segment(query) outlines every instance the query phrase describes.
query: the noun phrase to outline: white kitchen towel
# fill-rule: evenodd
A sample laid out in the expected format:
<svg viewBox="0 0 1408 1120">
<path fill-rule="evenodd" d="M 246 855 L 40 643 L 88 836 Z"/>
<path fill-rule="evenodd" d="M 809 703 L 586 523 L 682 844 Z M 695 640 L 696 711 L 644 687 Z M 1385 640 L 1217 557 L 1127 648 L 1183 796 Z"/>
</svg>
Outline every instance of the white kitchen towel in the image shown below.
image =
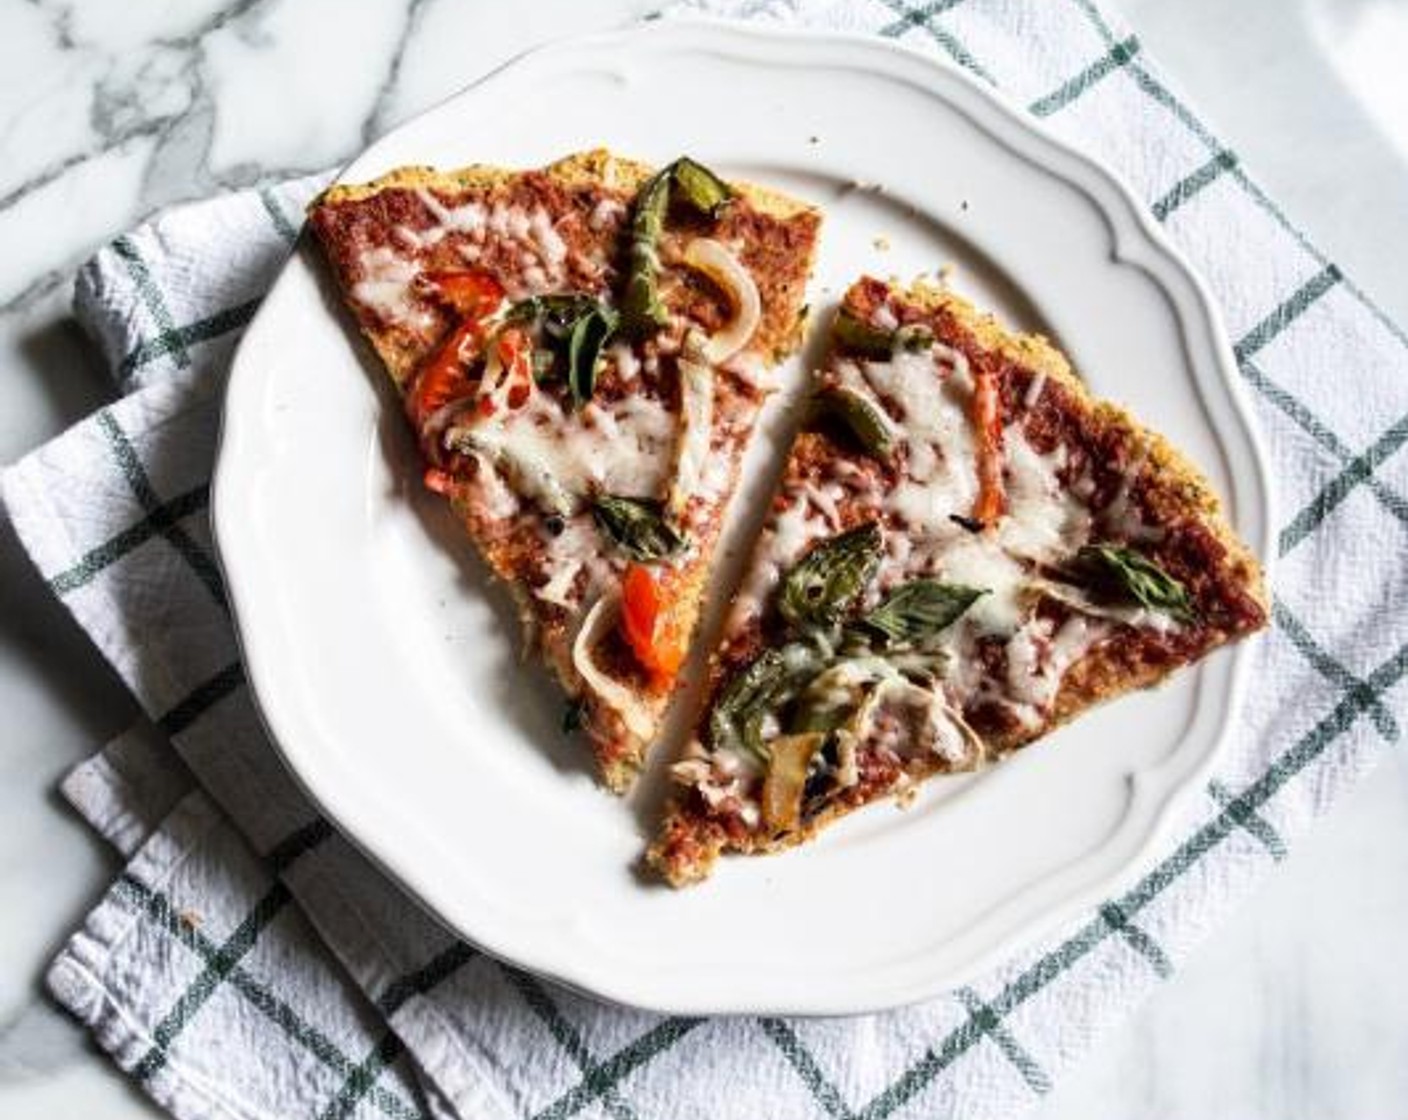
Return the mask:
<svg viewBox="0 0 1408 1120">
<path fill-rule="evenodd" d="M 841 0 L 823 4 L 713 3 L 708 8 L 786 24 L 843 27 L 891 36 L 960 65 L 1120 172 L 1199 268 L 1219 300 L 1274 463 L 1282 513 L 1274 628 L 1258 643 L 1251 695 L 1213 781 L 1186 808 L 1157 859 L 1133 887 L 966 988 L 903 1012 L 848 1020 L 668 1019 L 605 1007 L 488 960 L 433 926 L 312 812 L 273 759 L 245 689 L 203 516 L 224 358 L 315 184 L 304 182 L 171 213 L 106 249 L 79 276 L 78 314 L 102 342 L 129 394 L 5 472 L 3 493 L 15 526 L 45 578 L 126 679 L 154 722 L 78 770 L 66 786 L 75 803 L 133 856 L 125 873 L 53 965 L 51 985 L 123 1065 L 179 1116 L 790 1117 L 1009 1116 L 1043 1092 L 1097 1035 L 1161 979 L 1399 731 L 1408 692 L 1408 458 L 1408 339 L 1298 233 L 1146 59 L 1136 36 L 1090 0 Z M 168 739 L 204 791 L 160 777 Z M 245 281 L 225 289 L 233 259 Z"/>
</svg>

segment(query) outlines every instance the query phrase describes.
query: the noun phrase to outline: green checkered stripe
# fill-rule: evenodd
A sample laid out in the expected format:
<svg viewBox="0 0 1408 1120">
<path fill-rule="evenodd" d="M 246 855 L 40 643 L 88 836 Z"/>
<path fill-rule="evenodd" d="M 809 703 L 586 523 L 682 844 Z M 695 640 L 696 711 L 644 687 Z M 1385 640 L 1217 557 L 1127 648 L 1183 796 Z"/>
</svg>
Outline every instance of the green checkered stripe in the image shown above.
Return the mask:
<svg viewBox="0 0 1408 1120">
<path fill-rule="evenodd" d="M 844 8 L 845 20 L 948 59 L 1018 101 L 1050 128 L 1112 161 L 1209 281 L 1233 333 L 1235 354 L 1272 454 L 1283 496 L 1273 629 L 1258 651 L 1256 682 L 1239 737 L 1200 802 L 1188 805 L 1169 845 L 1139 881 L 1046 944 L 945 998 L 876 1020 L 664 1019 L 604 1007 L 497 964 L 440 935 L 308 813 L 282 812 L 283 840 L 266 819 L 257 831 L 262 875 L 240 891 L 224 936 L 196 939 L 163 893 L 129 876 L 115 891 L 152 941 L 177 943 L 195 968 L 154 1017 L 147 1051 L 130 1068 L 156 1079 L 202 1045 L 199 1026 L 228 998 L 292 1051 L 333 1036 L 356 1010 L 350 997 L 293 1015 L 280 1002 L 282 988 L 338 966 L 311 945 L 283 954 L 285 973 L 256 978 L 246 963 L 265 946 L 283 945 L 290 898 L 314 917 L 324 941 L 393 1030 L 351 1049 L 316 1044 L 320 1063 L 341 1078 L 299 1102 L 311 1116 L 415 1107 L 392 1079 L 402 1044 L 446 1101 L 487 1100 L 509 1116 L 812 1116 L 869 1120 L 908 1115 L 1003 1116 L 1044 1093 L 1097 1029 L 1170 974 L 1220 912 L 1287 852 L 1289 839 L 1400 731 L 1408 660 L 1408 580 L 1398 560 L 1408 528 L 1408 339 L 1290 223 L 1147 60 L 1139 40 L 1088 0 L 867 0 Z M 177 609 L 200 613 L 200 628 L 225 629 L 222 591 L 201 530 L 206 478 L 156 469 L 160 446 L 147 391 L 114 405 L 78 432 L 96 476 L 119 481 L 109 517 L 84 521 L 85 538 L 27 540 L 50 584 L 101 643 L 119 641 L 96 625 L 121 603 L 124 644 L 138 634 L 160 649 Z M 250 706 L 232 646 L 192 659 L 173 646 L 157 680 L 122 644 L 104 648 L 203 780 L 230 731 L 230 713 Z M 203 342 L 237 333 L 251 298 L 182 315 L 138 235 L 111 249 L 146 313 L 144 334 L 127 339 L 117 369 L 184 371 Z M 164 594 L 130 602 L 127 568 L 171 572 Z M 384 932 L 379 949 L 327 916 L 351 913 Z M 253 738 L 237 743 L 258 780 L 278 783 L 254 756 L 268 749 Z M 212 780 L 232 817 L 247 828 L 250 807 Z M 290 238 L 268 208 L 268 236 Z M 360 876 L 373 897 L 346 898 Z M 814 19 L 838 18 L 842 7 L 820 6 Z M 1341 602 L 1321 588 L 1357 588 Z"/>
<path fill-rule="evenodd" d="M 172 208 L 148 225 L 114 240 L 83 267 L 76 280 L 76 301 L 81 317 L 103 321 L 94 333 L 121 391 L 131 392 L 175 374 L 203 376 L 224 370 L 237 340 L 295 244 L 304 206 L 329 178 L 321 174 Z M 179 261 L 172 261 L 171 245 L 198 245 L 198 251 Z M 179 268 L 180 285 L 164 284 L 159 277 Z"/>
<path fill-rule="evenodd" d="M 50 983 L 62 1000 L 86 987 L 86 972 L 96 968 L 108 979 L 135 970 L 144 978 L 140 992 L 125 992 L 113 1016 L 108 1007 L 75 1000 L 126 1071 L 161 1103 L 180 1115 L 288 1116 L 290 1101 L 319 1100 L 318 1117 L 427 1120 L 430 1115 L 407 1065 L 402 1044 L 347 975 L 334 969 L 298 970 L 298 983 L 289 983 L 288 960 L 326 955 L 277 873 L 326 840 L 327 827 L 319 822 L 294 834 L 263 860 L 256 859 L 225 817 L 200 793 L 184 797 L 158 832 L 142 846 L 51 972 Z M 218 875 L 226 889 L 210 891 L 210 876 Z M 248 1021 L 266 1026 L 260 1030 L 239 1029 Z"/>
</svg>

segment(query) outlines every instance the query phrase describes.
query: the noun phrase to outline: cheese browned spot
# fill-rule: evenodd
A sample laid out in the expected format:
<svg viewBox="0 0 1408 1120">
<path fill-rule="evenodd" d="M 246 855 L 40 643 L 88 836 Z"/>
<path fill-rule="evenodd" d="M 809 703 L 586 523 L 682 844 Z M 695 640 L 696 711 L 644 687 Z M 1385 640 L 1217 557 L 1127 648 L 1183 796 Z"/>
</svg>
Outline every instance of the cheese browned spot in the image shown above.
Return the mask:
<svg viewBox="0 0 1408 1120">
<path fill-rule="evenodd" d="M 765 749 L 710 734 L 707 721 L 674 773 L 682 788 L 651 853 L 651 861 L 676 885 L 703 877 L 720 850 L 764 851 L 796 843 L 837 816 L 934 773 L 971 767 L 1030 741 L 1096 702 L 1156 681 L 1214 648 L 1265 625 L 1266 601 L 1257 564 L 1223 521 L 1205 484 L 1179 455 L 1117 408 L 1093 400 L 1057 353 L 1040 339 L 1011 336 L 946 289 L 921 284 L 905 291 L 867 278 L 852 286 L 842 306 L 877 336 L 903 331 L 887 359 L 834 351 L 816 382 L 821 393 L 839 389 L 883 418 L 890 452 L 880 458 L 824 417 L 799 434 L 714 662 L 710 708 L 765 650 L 793 663 L 795 674 L 755 721 Z M 891 592 L 923 580 L 983 591 L 957 618 L 914 648 L 887 648 L 834 626 L 800 630 L 777 612 L 778 588 L 789 570 L 821 543 L 865 523 L 879 526 L 884 549 L 873 578 L 849 611 L 853 619 L 874 610 Z M 1084 545 L 1111 543 L 1136 550 L 1186 589 L 1196 610 L 1190 617 L 1100 595 L 1071 575 Z M 832 738 L 814 758 L 799 825 L 780 830 L 760 812 L 769 738 L 811 730 L 819 713 Z M 978 445 L 970 408 L 979 369 L 998 385 L 1005 514 L 984 528 L 967 517 L 978 491 Z"/>
</svg>

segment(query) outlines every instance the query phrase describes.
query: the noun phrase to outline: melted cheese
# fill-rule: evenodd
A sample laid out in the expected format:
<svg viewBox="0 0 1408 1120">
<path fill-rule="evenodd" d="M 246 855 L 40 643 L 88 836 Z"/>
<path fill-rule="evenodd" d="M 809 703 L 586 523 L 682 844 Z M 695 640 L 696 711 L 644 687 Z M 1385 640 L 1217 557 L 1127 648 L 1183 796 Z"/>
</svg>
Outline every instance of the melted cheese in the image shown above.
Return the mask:
<svg viewBox="0 0 1408 1120">
<path fill-rule="evenodd" d="M 1025 566 L 1001 547 L 990 534 L 973 534 L 960 530 L 964 536 L 955 538 L 937 559 L 938 573 L 944 581 L 987 590 L 963 615 L 963 624 L 985 635 L 1009 636 L 1020 628 L 1028 611 L 1030 597 L 1026 592 L 1027 572 Z"/>
<path fill-rule="evenodd" d="M 1064 445 L 1048 456 L 1039 455 L 1023 435 L 1019 425 L 1008 426 L 1004 434 L 1005 480 L 1009 509 L 997 530 L 1003 547 L 1014 555 L 1034 560 L 1049 560 L 1069 553 L 1089 539 L 1092 518 L 1087 507 L 1061 483 L 1058 473 L 1066 458 Z"/>
<path fill-rule="evenodd" d="M 588 227 L 594 231 L 599 231 L 620 220 L 625 216 L 626 208 L 623 203 L 607 196 L 597 203 L 588 217 Z"/>
<path fill-rule="evenodd" d="M 560 533 L 555 536 L 544 534 L 543 566 L 550 578 L 533 592 L 539 598 L 571 610 L 577 607 L 585 600 L 599 594 L 612 583 L 611 564 L 598 532 L 589 514 L 583 513 L 568 520 Z M 578 577 L 584 570 L 588 576 L 578 588 Z"/>
<path fill-rule="evenodd" d="M 685 510 L 690 498 L 699 492 L 711 447 L 714 413 L 714 372 L 710 367 L 687 353 L 679 360 L 680 396 L 680 422 L 675 454 L 674 471 L 667 500 L 667 509 L 675 519 Z"/>
<path fill-rule="evenodd" d="M 414 261 L 386 246 L 379 246 L 363 251 L 359 261 L 359 270 L 362 277 L 351 289 L 352 298 L 387 322 L 417 330 L 426 329 L 434 324 L 434 317 L 416 300 L 411 287 L 420 269 Z"/>
<path fill-rule="evenodd" d="M 675 420 L 660 401 L 638 394 L 625 398 L 609 411 L 593 405 L 566 414 L 554 398 L 538 391 L 522 409 L 498 407 L 492 415 L 452 429 L 446 436 L 446 445 L 482 454 L 504 473 L 513 489 L 549 512 L 567 516 L 580 510 L 585 495 L 598 491 L 625 496 L 653 497 L 659 495 L 668 467 L 674 442 Z"/>
</svg>

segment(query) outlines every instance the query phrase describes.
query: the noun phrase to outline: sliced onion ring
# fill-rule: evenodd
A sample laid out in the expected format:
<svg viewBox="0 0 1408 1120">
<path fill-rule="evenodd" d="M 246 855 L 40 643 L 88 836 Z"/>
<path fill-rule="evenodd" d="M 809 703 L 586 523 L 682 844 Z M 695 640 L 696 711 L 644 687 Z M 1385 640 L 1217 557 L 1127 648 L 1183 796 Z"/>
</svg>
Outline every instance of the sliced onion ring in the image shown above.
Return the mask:
<svg viewBox="0 0 1408 1120">
<path fill-rule="evenodd" d="M 710 337 L 704 348 L 704 357 L 714 365 L 725 361 L 748 345 L 761 322 L 761 299 L 754 279 L 733 254 L 718 241 L 707 238 L 696 238 L 686 246 L 683 257 L 687 265 L 705 274 L 727 293 L 732 306 L 732 318 Z"/>
<path fill-rule="evenodd" d="M 616 622 L 619 611 L 620 598 L 618 593 L 607 593 L 600 597 L 586 614 L 572 646 L 572 663 L 588 689 L 604 704 L 616 712 L 629 732 L 639 738 L 648 738 L 654 730 L 654 716 L 622 683 L 604 674 L 592 661 L 591 650 Z"/>
<path fill-rule="evenodd" d="M 679 361 L 681 403 L 679 432 L 674 453 L 675 467 L 667 498 L 667 510 L 670 516 L 677 519 L 682 515 L 690 497 L 697 493 L 711 446 L 714 406 L 714 375 L 712 367 L 702 360 L 703 343 L 696 345 L 697 331 L 686 336 L 684 348 Z"/>
</svg>

